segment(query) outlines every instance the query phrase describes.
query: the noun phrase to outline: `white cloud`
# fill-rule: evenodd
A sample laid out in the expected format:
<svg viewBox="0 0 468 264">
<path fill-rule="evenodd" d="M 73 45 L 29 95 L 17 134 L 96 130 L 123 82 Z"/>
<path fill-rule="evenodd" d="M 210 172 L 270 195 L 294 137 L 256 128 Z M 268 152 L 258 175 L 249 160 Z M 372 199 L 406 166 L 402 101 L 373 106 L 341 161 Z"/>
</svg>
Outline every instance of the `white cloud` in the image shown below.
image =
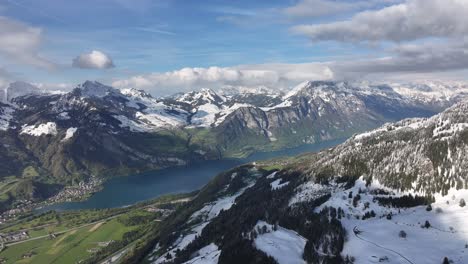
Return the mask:
<svg viewBox="0 0 468 264">
<path fill-rule="evenodd" d="M 39 89 L 51 92 L 66 92 L 71 91 L 74 87 L 72 84 L 68 83 L 31 83 L 34 85 L 38 87 Z"/>
<path fill-rule="evenodd" d="M 156 73 L 135 76 L 125 79 L 114 81 L 113 85 L 120 88 L 132 87 L 146 90 L 155 95 L 166 95 L 206 87 L 215 89 L 232 86 L 241 86 L 250 87 L 263 86 L 273 89 L 284 89 L 295 85 L 300 82 L 308 80 L 337 80 L 390 78 L 396 76 L 425 76 L 430 79 L 430 75 L 439 78 L 445 74 L 468 69 L 468 38 L 463 41 L 444 41 L 434 42 L 428 41 L 422 44 L 398 45 L 389 51 L 390 55 L 385 57 L 356 60 L 333 61 L 321 63 L 313 63 L 291 64 L 283 63 L 271 64 L 241 65 L 232 67 L 186 68 L 170 72 Z"/>
<path fill-rule="evenodd" d="M 84 53 L 75 58 L 72 63 L 73 67 L 81 68 L 86 69 L 106 69 L 113 68 L 114 64 L 111 58 L 106 54 L 100 51 L 94 50 L 89 53 Z"/>
<path fill-rule="evenodd" d="M 382 41 L 392 41 L 397 42 L 414 40 L 433 37 L 456 37 L 468 35 L 468 1 L 464 0 L 408 0 L 404 3 L 390 6 L 374 11 L 367 11 L 358 13 L 349 20 L 343 21 L 333 22 L 325 24 L 301 25 L 293 27 L 293 32 L 303 34 L 315 41 L 369 42 Z"/>
<path fill-rule="evenodd" d="M 2 102 L 3 90 L 9 86 L 9 85 L 14 79 L 13 75 L 5 69 L 0 66 L 0 102 Z"/>
<path fill-rule="evenodd" d="M 55 68 L 55 64 L 40 56 L 38 51 L 43 38 L 42 29 L 37 27 L 32 27 L 28 25 L 6 17 L 0 16 L 0 55 L 4 56 L 7 59 L 16 63 L 21 63 L 31 65 L 42 68 L 50 69 Z"/>
<path fill-rule="evenodd" d="M 220 88 L 224 86 L 265 86 L 273 88 L 282 88 L 290 86 L 291 84 L 305 80 L 327 80 L 333 78 L 333 74 L 327 66 L 317 63 L 312 63 L 308 64 L 273 64 L 251 65 L 242 65 L 234 67 L 185 68 L 175 71 L 134 76 L 127 79 L 114 81 L 113 85 L 120 88 L 132 87 L 147 90 L 157 95 L 164 95 L 171 94 L 176 92 L 197 89 L 202 87 L 215 88 Z"/>
<path fill-rule="evenodd" d="M 284 9 L 284 13 L 289 16 L 294 17 L 319 17 L 329 15 L 337 14 L 346 12 L 358 10 L 372 7 L 378 4 L 386 3 L 387 1 L 366 0 L 351 2 L 341 1 L 319 0 L 302 0 L 290 7 Z"/>
<path fill-rule="evenodd" d="M 335 63 L 332 68 L 336 74 L 342 78 L 363 75 L 375 74 L 414 73 L 431 73 L 453 71 L 468 69 L 468 39 L 463 41 L 441 42 L 436 43 L 430 42 L 416 45 L 414 44 L 400 45 L 393 49 L 391 56 L 374 59 L 347 62 L 339 63 Z"/>
</svg>

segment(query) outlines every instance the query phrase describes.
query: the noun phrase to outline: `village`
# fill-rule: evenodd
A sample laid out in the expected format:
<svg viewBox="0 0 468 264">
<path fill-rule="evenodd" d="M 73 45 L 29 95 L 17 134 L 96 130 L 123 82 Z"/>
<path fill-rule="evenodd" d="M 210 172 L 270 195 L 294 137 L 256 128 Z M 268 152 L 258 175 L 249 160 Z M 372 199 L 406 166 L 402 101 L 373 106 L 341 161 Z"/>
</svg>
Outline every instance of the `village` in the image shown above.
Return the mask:
<svg viewBox="0 0 468 264">
<path fill-rule="evenodd" d="M 30 213 L 35 209 L 39 209 L 45 206 L 51 205 L 57 203 L 65 202 L 78 201 L 86 199 L 95 192 L 99 191 L 102 187 L 103 180 L 96 177 L 92 177 L 86 182 L 80 182 L 79 184 L 72 186 L 68 186 L 55 195 L 46 200 L 47 201 L 36 202 L 29 200 L 20 200 L 16 201 L 14 206 L 10 209 L 5 211 L 0 214 L 0 225 L 16 219 L 20 216 Z"/>
<path fill-rule="evenodd" d="M 57 194 L 46 201 L 46 206 L 54 203 L 65 202 L 77 201 L 82 200 L 88 198 L 92 194 L 100 190 L 103 182 L 103 180 L 96 177 L 92 177 L 86 182 L 83 181 L 78 184 L 79 185 L 69 186 L 66 187 Z"/>
</svg>

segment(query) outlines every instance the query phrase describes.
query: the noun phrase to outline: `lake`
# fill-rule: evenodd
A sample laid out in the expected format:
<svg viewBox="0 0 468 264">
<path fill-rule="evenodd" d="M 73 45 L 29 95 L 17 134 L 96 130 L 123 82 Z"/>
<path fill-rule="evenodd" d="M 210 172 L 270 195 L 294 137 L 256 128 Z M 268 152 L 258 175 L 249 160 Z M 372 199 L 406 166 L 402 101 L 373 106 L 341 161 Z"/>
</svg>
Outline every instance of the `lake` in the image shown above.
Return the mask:
<svg viewBox="0 0 468 264">
<path fill-rule="evenodd" d="M 96 209 L 122 207 L 134 204 L 142 201 L 152 199 L 167 194 L 181 193 L 193 191 L 201 188 L 219 173 L 229 169 L 249 162 L 285 156 L 294 156 L 302 153 L 313 152 L 342 143 L 345 139 L 339 139 L 320 143 L 301 146 L 277 151 L 256 153 L 251 155 L 247 158 L 239 159 L 229 159 L 205 161 L 195 163 L 185 166 L 175 167 L 122 177 L 113 178 L 104 183 L 102 190 L 96 193 L 87 200 L 78 202 L 67 202 L 55 204 L 36 210 L 36 212 L 42 212 L 50 210 L 62 211 L 67 210 L 90 209 Z"/>
</svg>

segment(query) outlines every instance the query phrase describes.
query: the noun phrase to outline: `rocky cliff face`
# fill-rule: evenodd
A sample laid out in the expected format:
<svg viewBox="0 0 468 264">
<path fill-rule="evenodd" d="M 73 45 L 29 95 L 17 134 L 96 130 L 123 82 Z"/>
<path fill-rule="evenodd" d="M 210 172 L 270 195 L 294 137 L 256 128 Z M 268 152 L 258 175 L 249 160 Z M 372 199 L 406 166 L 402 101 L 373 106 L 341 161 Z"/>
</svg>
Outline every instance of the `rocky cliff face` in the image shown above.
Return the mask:
<svg viewBox="0 0 468 264">
<path fill-rule="evenodd" d="M 241 142 L 245 135 L 254 135 L 260 138 L 261 144 L 266 144 L 282 146 L 316 142 L 350 136 L 354 133 L 375 127 L 389 121 L 393 121 L 408 117 L 421 116 L 429 116 L 457 101 L 456 99 L 440 104 L 415 102 L 399 94 L 387 86 L 358 87 L 345 83 L 323 82 L 308 82 L 298 87 L 283 98 L 282 103 L 272 107 L 243 107 L 235 110 L 220 124 L 219 129 L 224 136 L 225 147 L 229 149 L 229 142 Z"/>
</svg>

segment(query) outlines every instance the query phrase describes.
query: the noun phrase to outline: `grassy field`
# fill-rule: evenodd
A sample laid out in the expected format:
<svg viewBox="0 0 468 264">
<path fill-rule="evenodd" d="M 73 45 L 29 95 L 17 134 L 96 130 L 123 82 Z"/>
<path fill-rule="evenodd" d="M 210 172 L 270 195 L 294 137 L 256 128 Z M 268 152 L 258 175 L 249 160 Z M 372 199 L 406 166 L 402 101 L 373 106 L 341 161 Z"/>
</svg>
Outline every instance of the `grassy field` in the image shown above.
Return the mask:
<svg viewBox="0 0 468 264">
<path fill-rule="evenodd" d="M 8 247 L 0 253 L 0 258 L 5 259 L 7 263 L 76 263 L 89 257 L 94 252 L 105 246 L 107 242 L 121 240 L 124 233 L 132 230 L 138 228 L 138 226 L 132 227 L 127 227 L 122 224 L 115 218 L 107 222 L 98 223 L 75 230 L 69 231 L 53 238 L 48 237 L 19 244 Z M 31 254 L 31 257 L 24 258 L 24 254 Z"/>
<path fill-rule="evenodd" d="M 29 239 L 18 243 L 7 243 L 5 248 L 0 253 L 0 263 L 32 263 L 36 264 L 67 263 L 93 263 L 112 254 L 141 237 L 150 230 L 154 231 L 158 226 L 162 217 L 160 213 L 146 211 L 148 206 L 155 207 L 174 208 L 178 205 L 172 201 L 183 198 L 185 196 L 175 195 L 170 198 L 166 197 L 127 208 L 75 211 L 59 213 L 51 212 L 18 221 L 8 226 L 0 227 L 0 233 L 5 234 L 26 231 L 29 235 Z"/>
</svg>

